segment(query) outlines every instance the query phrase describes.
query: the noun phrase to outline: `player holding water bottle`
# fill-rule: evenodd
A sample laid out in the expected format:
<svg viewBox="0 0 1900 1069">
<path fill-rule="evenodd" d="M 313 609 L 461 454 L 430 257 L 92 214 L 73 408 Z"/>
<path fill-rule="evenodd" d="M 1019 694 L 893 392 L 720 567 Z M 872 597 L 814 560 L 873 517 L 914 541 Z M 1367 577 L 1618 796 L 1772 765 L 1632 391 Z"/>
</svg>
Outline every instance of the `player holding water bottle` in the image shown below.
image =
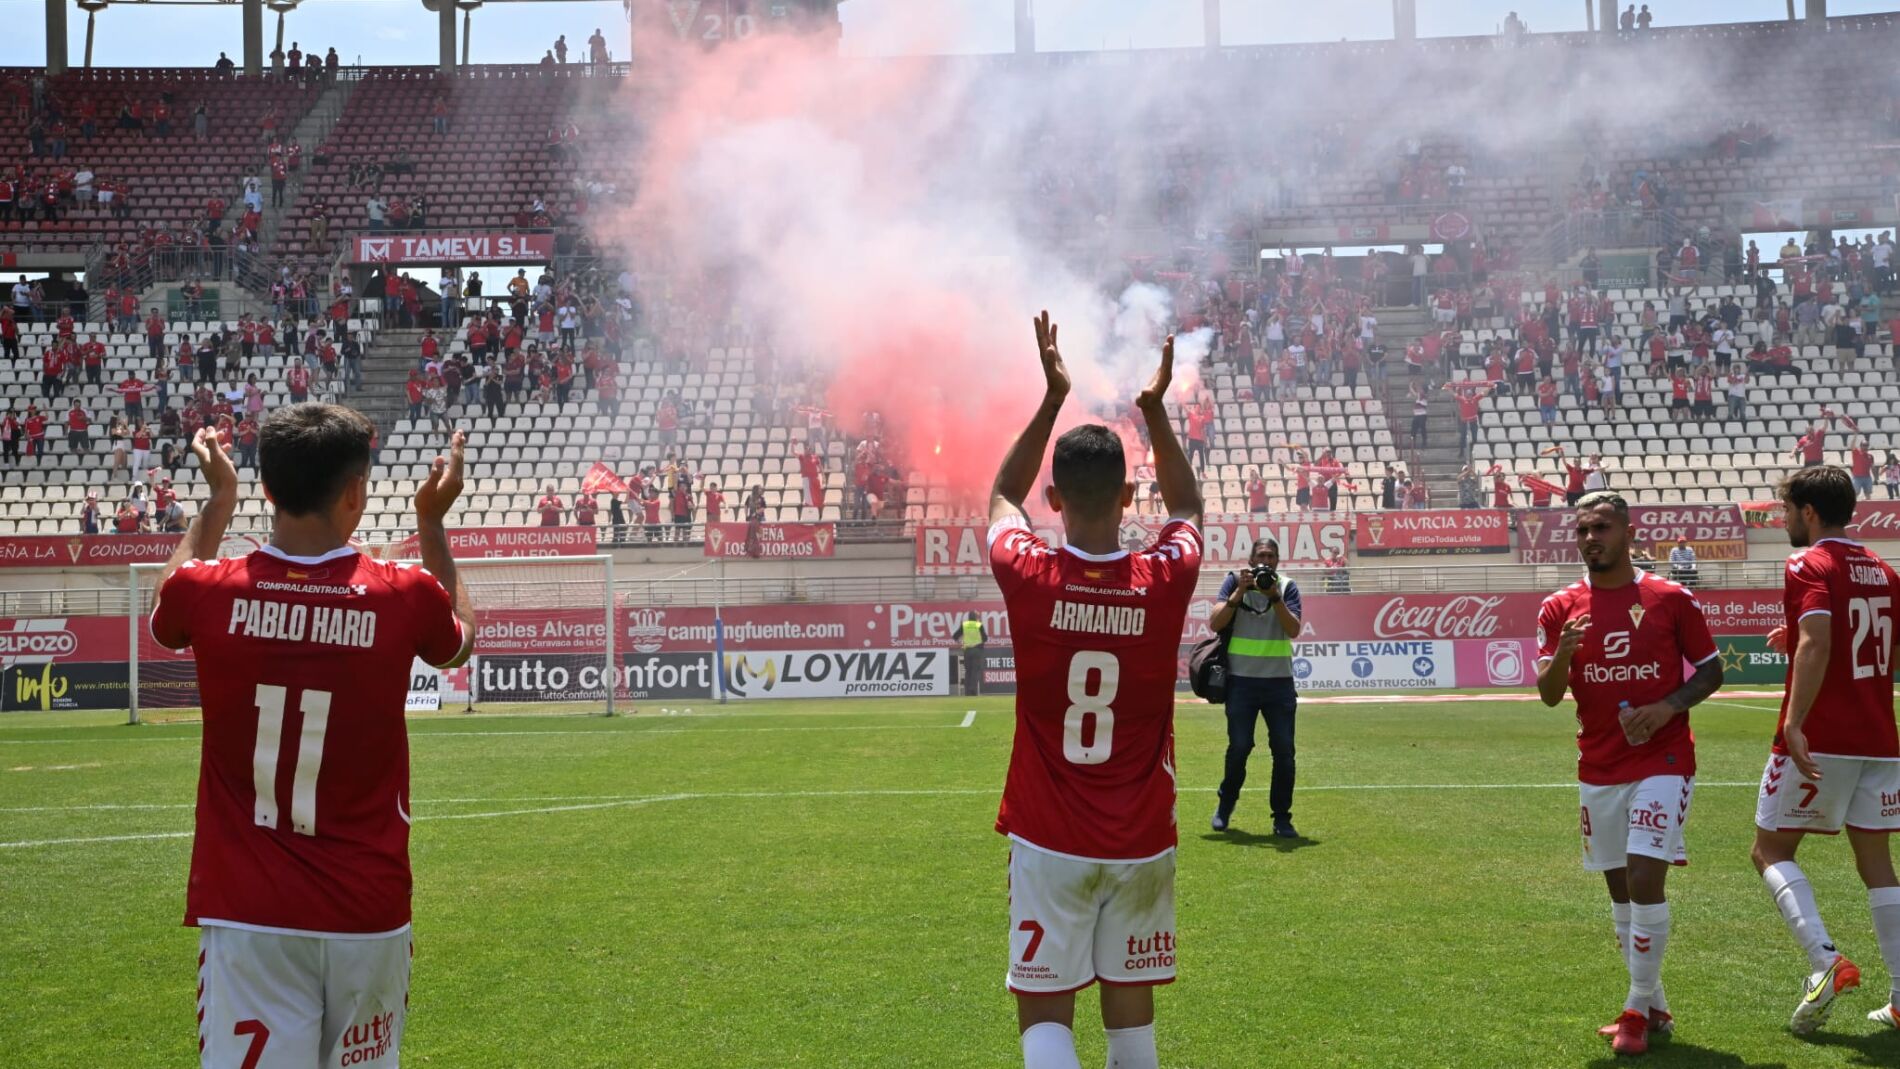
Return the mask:
<svg viewBox="0 0 1900 1069">
<path fill-rule="evenodd" d="M 1632 566 L 1629 505 L 1621 496 L 1598 491 L 1579 500 L 1576 515 L 1577 541 L 1587 570 L 1584 578 L 1544 600 L 1538 620 L 1538 691 L 1546 705 L 1556 706 L 1569 690 L 1576 698 L 1584 868 L 1605 873 L 1618 940 L 1631 980 L 1622 1015 L 1599 1032 L 1611 1037 L 1616 1054 L 1645 1054 L 1651 1037 L 1667 1037 L 1674 1027 L 1661 981 L 1661 963 L 1670 933 L 1670 915 L 1663 888 L 1670 864 L 1686 864 L 1683 832 L 1694 788 L 1695 749 L 1686 711 L 1710 696 L 1722 683 L 1721 663 L 1700 606 L 1685 588 Z M 1685 659 L 1697 666 L 1686 682 L 1680 667 Z"/>
</svg>

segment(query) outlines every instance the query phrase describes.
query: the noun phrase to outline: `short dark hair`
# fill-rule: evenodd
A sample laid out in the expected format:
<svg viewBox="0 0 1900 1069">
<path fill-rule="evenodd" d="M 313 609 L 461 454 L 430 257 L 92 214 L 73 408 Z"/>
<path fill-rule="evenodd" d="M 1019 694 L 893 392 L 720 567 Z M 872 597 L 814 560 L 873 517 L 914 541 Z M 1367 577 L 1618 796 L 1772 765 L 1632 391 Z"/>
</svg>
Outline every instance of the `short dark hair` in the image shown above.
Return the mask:
<svg viewBox="0 0 1900 1069">
<path fill-rule="evenodd" d="M 1844 527 L 1851 523 L 1855 510 L 1857 496 L 1850 474 L 1840 466 L 1827 465 L 1801 469 L 1785 477 L 1776 490 L 1780 500 L 1797 509 L 1806 506 L 1813 506 L 1821 524 L 1828 527 Z"/>
<path fill-rule="evenodd" d="M 1609 491 L 1594 491 L 1580 498 L 1576 505 L 1577 511 L 1581 512 L 1601 506 L 1609 506 L 1625 521 L 1630 520 L 1630 506 L 1626 499 L 1619 494 Z"/>
<path fill-rule="evenodd" d="M 1119 435 L 1101 424 L 1085 424 L 1071 429 L 1057 439 L 1052 458 L 1052 479 L 1066 506 L 1084 515 L 1100 515 L 1111 510 L 1120 496 L 1127 474 L 1123 448 Z"/>
<path fill-rule="evenodd" d="M 340 406 L 313 402 L 288 406 L 271 412 L 260 429 L 258 463 L 265 488 L 280 511 L 291 516 L 306 516 L 326 512 L 335 504 L 350 481 L 366 474 L 370 464 L 370 441 L 375 429 L 360 412 Z"/>
</svg>

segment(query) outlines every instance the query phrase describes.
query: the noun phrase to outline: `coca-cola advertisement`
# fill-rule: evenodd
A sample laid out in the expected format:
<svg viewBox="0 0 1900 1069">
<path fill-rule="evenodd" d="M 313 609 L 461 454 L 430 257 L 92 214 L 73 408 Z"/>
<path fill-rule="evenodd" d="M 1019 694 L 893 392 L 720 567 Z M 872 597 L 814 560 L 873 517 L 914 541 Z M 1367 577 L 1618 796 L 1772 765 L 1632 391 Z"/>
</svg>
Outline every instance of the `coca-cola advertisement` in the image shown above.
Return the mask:
<svg viewBox="0 0 1900 1069">
<path fill-rule="evenodd" d="M 1510 512 L 1502 509 L 1444 509 L 1436 510 L 1362 512 L 1356 516 L 1354 546 L 1358 556 L 1508 553 L 1510 549 Z"/>
<path fill-rule="evenodd" d="M 1206 568 L 1230 569 L 1246 563 L 1256 542 L 1269 538 L 1278 541 L 1283 565 L 1311 565 L 1320 563 L 1329 549 L 1344 557 L 1351 541 L 1354 517 L 1347 512 L 1286 515 L 1219 515 L 1207 517 L 1202 526 L 1205 550 L 1203 563 Z M 987 526 L 970 521 L 919 524 L 916 541 L 915 571 L 921 575 L 988 575 Z M 1120 529 L 1125 549 L 1140 550 L 1152 545 L 1167 521 L 1165 517 L 1127 516 Z M 1060 525 L 1034 524 L 1035 532 L 1051 545 L 1063 544 Z"/>
<path fill-rule="evenodd" d="M 1678 538 L 1686 539 L 1701 561 L 1739 561 L 1747 559 L 1746 529 L 1740 507 L 1731 505 L 1631 505 L 1632 546 L 1647 550 L 1660 559 L 1676 546 Z M 1515 513 L 1520 562 L 1531 564 L 1581 564 L 1581 557 L 1576 545 L 1576 512 L 1568 509 L 1519 510 Z"/>
</svg>

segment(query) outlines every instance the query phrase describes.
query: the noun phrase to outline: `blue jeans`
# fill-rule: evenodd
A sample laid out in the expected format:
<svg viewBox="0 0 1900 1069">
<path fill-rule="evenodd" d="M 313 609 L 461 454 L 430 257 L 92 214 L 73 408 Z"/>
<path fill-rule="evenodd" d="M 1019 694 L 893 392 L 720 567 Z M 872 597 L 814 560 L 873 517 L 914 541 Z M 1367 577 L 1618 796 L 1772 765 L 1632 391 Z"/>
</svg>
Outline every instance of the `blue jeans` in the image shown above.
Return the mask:
<svg viewBox="0 0 1900 1069">
<path fill-rule="evenodd" d="M 1295 773 L 1295 720 L 1297 696 L 1292 678 L 1229 677 L 1226 701 L 1228 736 L 1224 777 L 1218 789 L 1218 811 L 1223 814 L 1232 814 L 1246 780 L 1248 758 L 1255 746 L 1256 714 L 1265 720 L 1272 763 L 1269 797 L 1271 816 L 1276 822 L 1290 819 Z"/>
</svg>

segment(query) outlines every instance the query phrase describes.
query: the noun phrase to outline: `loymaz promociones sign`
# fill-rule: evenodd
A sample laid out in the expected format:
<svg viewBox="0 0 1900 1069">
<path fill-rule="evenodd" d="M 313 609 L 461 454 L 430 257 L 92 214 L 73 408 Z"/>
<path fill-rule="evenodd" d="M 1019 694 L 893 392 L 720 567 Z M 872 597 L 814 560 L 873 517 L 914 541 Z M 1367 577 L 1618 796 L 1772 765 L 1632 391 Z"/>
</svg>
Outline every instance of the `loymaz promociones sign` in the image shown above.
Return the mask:
<svg viewBox="0 0 1900 1069">
<path fill-rule="evenodd" d="M 836 650 L 729 653 L 724 658 L 723 682 L 727 698 L 823 698 L 901 696 L 941 696 L 949 694 L 949 651 L 944 649 L 862 649 Z"/>
</svg>

